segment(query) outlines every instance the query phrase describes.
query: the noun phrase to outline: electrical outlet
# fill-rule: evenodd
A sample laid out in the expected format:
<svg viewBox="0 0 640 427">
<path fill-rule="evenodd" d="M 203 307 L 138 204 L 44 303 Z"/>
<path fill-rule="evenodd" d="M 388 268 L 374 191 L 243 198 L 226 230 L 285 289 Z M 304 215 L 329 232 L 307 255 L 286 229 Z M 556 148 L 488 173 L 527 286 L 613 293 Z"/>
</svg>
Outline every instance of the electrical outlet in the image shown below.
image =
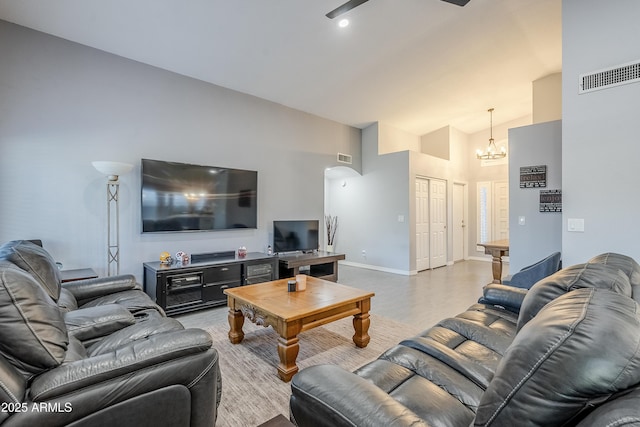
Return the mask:
<svg viewBox="0 0 640 427">
<path fill-rule="evenodd" d="M 362 257 L 366 258 L 366 250 L 362 250 Z"/>
</svg>

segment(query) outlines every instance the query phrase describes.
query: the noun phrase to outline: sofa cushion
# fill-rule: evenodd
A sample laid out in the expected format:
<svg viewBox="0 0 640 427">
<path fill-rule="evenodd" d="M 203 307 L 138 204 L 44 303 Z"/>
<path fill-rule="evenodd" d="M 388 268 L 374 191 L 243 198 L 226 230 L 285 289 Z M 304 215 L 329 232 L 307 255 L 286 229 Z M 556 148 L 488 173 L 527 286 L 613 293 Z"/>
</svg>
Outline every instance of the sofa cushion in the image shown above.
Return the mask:
<svg viewBox="0 0 640 427">
<path fill-rule="evenodd" d="M 62 310 L 66 312 L 78 309 L 78 305 L 76 300 L 72 293 L 67 289 L 61 286 L 59 297 L 57 301 L 58 307 Z"/>
<path fill-rule="evenodd" d="M 22 402 L 24 398 L 26 390 L 26 380 L 4 357 L 0 356 L 0 404 L 2 404 L 2 410 L 0 410 L 0 424 L 12 414 L 10 412 L 5 404 L 17 404 Z"/>
<path fill-rule="evenodd" d="M 48 252 L 41 247 L 27 240 L 14 240 L 6 243 L 0 247 L 0 259 L 4 259 L 9 261 L 32 275 L 44 288 L 53 300 L 57 301 L 59 297 L 61 284 L 60 274 L 55 262 Z"/>
<path fill-rule="evenodd" d="M 597 263 L 609 265 L 617 268 L 624 272 L 629 278 L 632 288 L 632 296 L 636 302 L 640 302 L 640 265 L 632 258 L 628 256 L 616 253 L 604 253 L 594 257 L 587 262 L 592 263 Z"/>
<path fill-rule="evenodd" d="M 579 423 L 576 427 L 600 427 L 604 426 L 613 427 L 636 427 L 640 425 L 640 389 L 636 389 L 617 397 L 614 399 L 599 406 Z"/>
<path fill-rule="evenodd" d="M 558 297 L 576 289 L 585 288 L 595 288 L 612 290 L 628 297 L 631 297 L 631 287 L 628 277 L 616 267 L 604 264 L 585 263 L 572 266 L 559 271 L 537 282 L 529 291 L 524 299 L 520 310 L 517 327 L 518 331 L 528 322 L 547 304 Z"/>
<path fill-rule="evenodd" d="M 14 266 L 9 266 L 5 263 L 0 268 L 0 353 L 13 365 L 22 372 L 28 374 L 36 374 L 59 365 L 64 359 L 68 343 L 68 337 L 62 314 L 55 303 L 38 283 L 26 272 Z"/>
<path fill-rule="evenodd" d="M 64 318 L 68 334 L 82 341 L 92 340 L 97 338 L 101 338 L 135 323 L 135 317 L 125 308 L 116 304 L 107 304 L 101 306 L 79 309 L 64 313 Z"/>
<path fill-rule="evenodd" d="M 632 258 L 628 256 L 616 253 L 603 253 L 592 258 L 587 262 L 591 264 L 606 264 L 617 268 L 623 271 L 629 278 L 632 286 L 640 286 L 640 265 Z"/>
<path fill-rule="evenodd" d="M 583 410 L 601 402 L 604 398 L 640 382 L 640 322 L 638 304 L 630 298 L 613 291 L 594 288 L 583 288 L 568 293 L 549 303 L 529 322 L 520 330 L 500 363 L 492 380 L 482 397 L 474 422 L 475 426 L 512 426 L 514 420 L 526 420 L 531 425 L 563 425 L 577 421 Z"/>
<path fill-rule="evenodd" d="M 133 314 L 150 309 L 154 309 L 158 311 L 163 311 L 145 292 L 135 289 L 130 290 L 122 291 L 98 297 L 81 305 L 82 308 L 96 307 L 109 304 L 116 304 L 127 308 Z"/>
</svg>

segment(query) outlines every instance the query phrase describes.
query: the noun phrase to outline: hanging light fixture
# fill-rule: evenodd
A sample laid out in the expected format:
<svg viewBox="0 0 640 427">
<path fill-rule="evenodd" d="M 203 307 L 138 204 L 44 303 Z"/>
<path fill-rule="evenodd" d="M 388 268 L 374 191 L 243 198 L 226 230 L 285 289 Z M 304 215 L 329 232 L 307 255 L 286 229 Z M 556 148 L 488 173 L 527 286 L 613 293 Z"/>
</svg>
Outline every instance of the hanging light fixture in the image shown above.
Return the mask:
<svg viewBox="0 0 640 427">
<path fill-rule="evenodd" d="M 507 155 L 505 146 L 498 150 L 495 144 L 492 133 L 492 115 L 495 108 L 491 108 L 487 110 L 490 114 L 490 135 L 489 144 L 487 148 L 484 152 L 479 149 L 477 150 L 476 155 L 477 159 L 484 160 L 491 160 L 504 158 Z"/>
</svg>

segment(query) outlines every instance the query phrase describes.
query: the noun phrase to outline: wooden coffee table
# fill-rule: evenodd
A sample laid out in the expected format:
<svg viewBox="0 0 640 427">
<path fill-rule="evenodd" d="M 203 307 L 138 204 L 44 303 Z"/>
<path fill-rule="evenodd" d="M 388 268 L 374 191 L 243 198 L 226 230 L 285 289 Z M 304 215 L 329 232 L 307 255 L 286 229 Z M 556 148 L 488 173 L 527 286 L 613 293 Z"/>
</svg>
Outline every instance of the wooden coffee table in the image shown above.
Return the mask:
<svg viewBox="0 0 640 427">
<path fill-rule="evenodd" d="M 370 299 L 376 294 L 366 291 L 308 276 L 305 291 L 287 292 L 287 279 L 246 286 L 225 289 L 223 293 L 227 294 L 229 311 L 228 318 L 230 327 L 229 338 L 233 344 L 240 343 L 244 337 L 242 329 L 245 317 L 257 325 L 272 326 L 279 334 L 277 348 L 280 361 L 277 369 L 279 377 L 287 383 L 298 370 L 295 362 L 299 351 L 298 336 L 301 332 L 353 315 L 354 334 L 353 340 L 357 347 L 366 347 L 370 340 L 368 333 L 370 322 L 369 316 Z"/>
</svg>

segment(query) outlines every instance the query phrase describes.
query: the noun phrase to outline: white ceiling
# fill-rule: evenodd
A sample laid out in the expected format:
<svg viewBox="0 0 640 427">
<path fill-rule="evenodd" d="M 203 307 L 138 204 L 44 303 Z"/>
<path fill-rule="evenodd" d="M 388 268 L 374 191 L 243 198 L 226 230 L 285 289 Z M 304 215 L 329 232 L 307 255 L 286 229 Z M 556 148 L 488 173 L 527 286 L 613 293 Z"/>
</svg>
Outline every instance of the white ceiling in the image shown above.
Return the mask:
<svg viewBox="0 0 640 427">
<path fill-rule="evenodd" d="M 488 128 L 488 107 L 495 107 L 494 125 L 531 114 L 531 81 L 561 70 L 561 0 L 471 0 L 464 8 L 438 0 L 371 0 L 347 13 L 352 25 L 342 29 L 324 15 L 347 0 L 0 0 L 0 19 L 12 22 L 138 61 L 266 99 L 359 128 L 379 120 L 419 136 L 449 124 L 469 134 Z"/>
</svg>

